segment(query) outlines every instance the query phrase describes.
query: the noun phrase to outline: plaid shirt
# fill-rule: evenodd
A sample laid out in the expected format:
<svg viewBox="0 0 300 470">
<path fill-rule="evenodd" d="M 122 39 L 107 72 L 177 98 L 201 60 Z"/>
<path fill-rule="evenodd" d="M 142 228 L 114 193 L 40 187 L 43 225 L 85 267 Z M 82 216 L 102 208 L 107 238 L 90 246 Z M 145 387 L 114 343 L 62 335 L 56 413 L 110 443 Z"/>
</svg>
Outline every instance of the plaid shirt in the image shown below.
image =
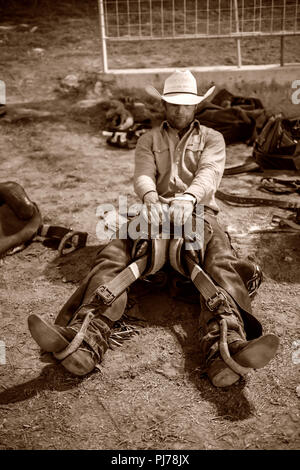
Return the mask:
<svg viewBox="0 0 300 470">
<path fill-rule="evenodd" d="M 219 132 L 201 125 L 198 120 L 194 120 L 183 135 L 164 121 L 161 126 L 153 129 L 140 137 L 136 146 L 135 157 L 134 189 L 141 201 L 146 193 L 153 190 L 158 192 L 161 202 L 168 203 L 176 194 L 189 193 L 196 197 L 198 203 L 208 207 L 217 212 L 220 211 L 215 200 L 215 193 L 221 181 L 225 166 L 226 154 L 224 138 Z"/>
</svg>

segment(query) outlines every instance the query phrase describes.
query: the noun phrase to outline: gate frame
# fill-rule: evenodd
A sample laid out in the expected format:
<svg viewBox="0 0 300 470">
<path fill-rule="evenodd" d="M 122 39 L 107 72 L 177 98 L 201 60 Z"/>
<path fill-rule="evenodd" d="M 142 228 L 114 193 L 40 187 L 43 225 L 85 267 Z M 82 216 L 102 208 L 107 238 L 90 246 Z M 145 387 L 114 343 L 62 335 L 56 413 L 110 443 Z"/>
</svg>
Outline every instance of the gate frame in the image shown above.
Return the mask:
<svg viewBox="0 0 300 470">
<path fill-rule="evenodd" d="M 284 60 L 284 38 L 287 36 L 300 36 L 300 31 L 291 31 L 265 32 L 240 32 L 239 24 L 238 5 L 238 0 L 233 0 L 236 28 L 236 33 L 212 35 L 209 36 L 204 34 L 185 35 L 181 37 L 126 37 L 126 41 L 132 41 L 171 40 L 204 39 L 222 39 L 220 38 L 236 39 L 237 55 L 237 68 L 241 70 L 242 66 L 241 47 L 240 40 L 241 38 L 262 37 L 280 37 L 280 66 L 283 67 L 285 65 Z M 110 73 L 118 73 L 118 69 L 109 69 L 108 66 L 107 45 L 107 41 L 125 41 L 117 37 L 112 37 L 106 36 L 105 23 L 105 14 L 103 0 L 97 0 L 98 2 L 99 23 L 100 31 L 100 37 L 102 53 L 102 63 L 103 73 L 107 74 Z M 165 71 L 173 69 L 165 67 Z M 282 18 L 282 27 L 283 25 L 284 16 Z M 211 66 L 212 69 L 218 66 Z"/>
</svg>

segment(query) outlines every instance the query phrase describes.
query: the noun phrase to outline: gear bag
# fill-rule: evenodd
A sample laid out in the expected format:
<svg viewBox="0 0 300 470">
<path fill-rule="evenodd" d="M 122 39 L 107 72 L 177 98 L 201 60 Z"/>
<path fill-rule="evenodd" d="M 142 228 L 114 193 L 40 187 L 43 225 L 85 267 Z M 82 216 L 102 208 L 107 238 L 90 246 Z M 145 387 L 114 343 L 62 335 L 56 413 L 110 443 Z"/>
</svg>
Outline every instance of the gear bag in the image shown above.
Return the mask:
<svg viewBox="0 0 300 470">
<path fill-rule="evenodd" d="M 279 115 L 270 117 L 254 144 L 253 149 L 253 157 L 262 169 L 275 169 L 300 170 L 300 118 L 287 119 Z"/>
<path fill-rule="evenodd" d="M 210 102 L 204 102 L 199 105 L 195 118 L 199 119 L 201 124 L 214 129 L 218 131 L 222 134 L 227 145 L 237 142 L 244 142 L 249 145 L 253 143 L 255 139 L 263 127 L 267 118 L 265 110 L 260 100 L 256 98 L 246 98 L 239 96 L 235 96 L 225 89 L 221 89 Z"/>
</svg>

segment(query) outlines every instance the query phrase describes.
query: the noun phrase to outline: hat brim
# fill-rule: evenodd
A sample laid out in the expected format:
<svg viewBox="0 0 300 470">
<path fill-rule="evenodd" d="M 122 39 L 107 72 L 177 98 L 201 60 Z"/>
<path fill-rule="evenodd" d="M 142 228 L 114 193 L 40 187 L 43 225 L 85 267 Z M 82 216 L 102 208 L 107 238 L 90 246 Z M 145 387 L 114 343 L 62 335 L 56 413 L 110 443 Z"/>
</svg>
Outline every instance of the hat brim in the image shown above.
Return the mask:
<svg viewBox="0 0 300 470">
<path fill-rule="evenodd" d="M 166 95 L 162 95 L 152 86 L 150 85 L 146 87 L 147 93 L 154 97 L 165 101 L 172 104 L 185 105 L 195 105 L 200 103 L 214 92 L 216 86 L 213 86 L 202 96 L 195 95 L 191 93 L 171 93 Z"/>
</svg>

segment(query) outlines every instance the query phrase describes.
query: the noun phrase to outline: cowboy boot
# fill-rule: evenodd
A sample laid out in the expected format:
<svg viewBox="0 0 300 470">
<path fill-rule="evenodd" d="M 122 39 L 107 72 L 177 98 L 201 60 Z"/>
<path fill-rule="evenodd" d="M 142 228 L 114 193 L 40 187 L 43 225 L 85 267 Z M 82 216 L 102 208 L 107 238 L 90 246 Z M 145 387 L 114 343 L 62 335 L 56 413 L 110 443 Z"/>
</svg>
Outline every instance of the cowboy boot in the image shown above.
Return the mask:
<svg viewBox="0 0 300 470">
<path fill-rule="evenodd" d="M 29 315 L 28 322 L 29 329 L 33 338 L 44 351 L 52 352 L 56 359 L 61 360 L 61 364 L 70 372 L 79 376 L 85 375 L 92 371 L 98 363 L 102 361 L 104 354 L 109 346 L 109 338 L 113 324 L 109 319 L 98 314 L 92 313 L 90 307 L 82 307 L 69 326 L 65 327 L 57 325 L 51 325 L 38 315 Z M 88 313 L 91 314 L 86 328 L 83 332 L 84 318 Z"/>
<path fill-rule="evenodd" d="M 34 340 L 38 343 L 42 350 L 53 353 L 53 354 L 69 372 L 79 376 L 85 375 L 92 371 L 97 364 L 101 362 L 105 353 L 109 346 L 109 338 L 113 322 L 99 313 L 97 313 L 97 307 L 93 308 L 89 305 L 80 308 L 68 326 L 64 327 L 46 322 L 41 316 L 33 314 L 29 316 L 28 321 L 29 329 Z"/>
<path fill-rule="evenodd" d="M 127 292 L 125 291 L 116 299 L 112 305 L 106 305 L 100 300 L 95 297 L 95 292 L 98 287 L 106 284 L 117 276 L 131 262 L 131 241 L 116 239 L 109 243 L 99 254 L 91 275 L 86 283 L 79 306 L 69 319 L 66 313 L 66 309 L 72 312 L 74 305 L 71 297 L 59 314 L 54 325 L 49 324 L 40 315 L 29 315 L 28 322 L 29 329 L 34 339 L 44 351 L 52 352 L 57 359 L 61 360 L 62 365 L 68 370 L 76 375 L 84 375 L 92 371 L 97 363 L 101 362 L 104 354 L 109 345 L 108 339 L 114 322 L 121 318 L 127 303 Z"/>
<path fill-rule="evenodd" d="M 273 334 L 262 335 L 254 340 L 247 341 L 243 320 L 241 314 L 237 305 L 231 297 L 222 289 L 220 289 L 227 300 L 219 306 L 215 312 L 210 311 L 201 295 L 201 305 L 200 326 L 203 331 L 203 336 L 200 342 L 200 349 L 206 365 L 206 372 L 213 385 L 217 387 L 224 387 L 229 386 L 237 382 L 243 373 L 247 373 L 251 369 L 256 369 L 264 367 L 275 355 L 279 345 L 279 338 Z M 229 352 L 233 360 L 238 364 L 234 371 L 224 360 L 220 353 L 220 320 L 226 320 L 226 325 L 228 330 L 226 339 Z"/>
</svg>

